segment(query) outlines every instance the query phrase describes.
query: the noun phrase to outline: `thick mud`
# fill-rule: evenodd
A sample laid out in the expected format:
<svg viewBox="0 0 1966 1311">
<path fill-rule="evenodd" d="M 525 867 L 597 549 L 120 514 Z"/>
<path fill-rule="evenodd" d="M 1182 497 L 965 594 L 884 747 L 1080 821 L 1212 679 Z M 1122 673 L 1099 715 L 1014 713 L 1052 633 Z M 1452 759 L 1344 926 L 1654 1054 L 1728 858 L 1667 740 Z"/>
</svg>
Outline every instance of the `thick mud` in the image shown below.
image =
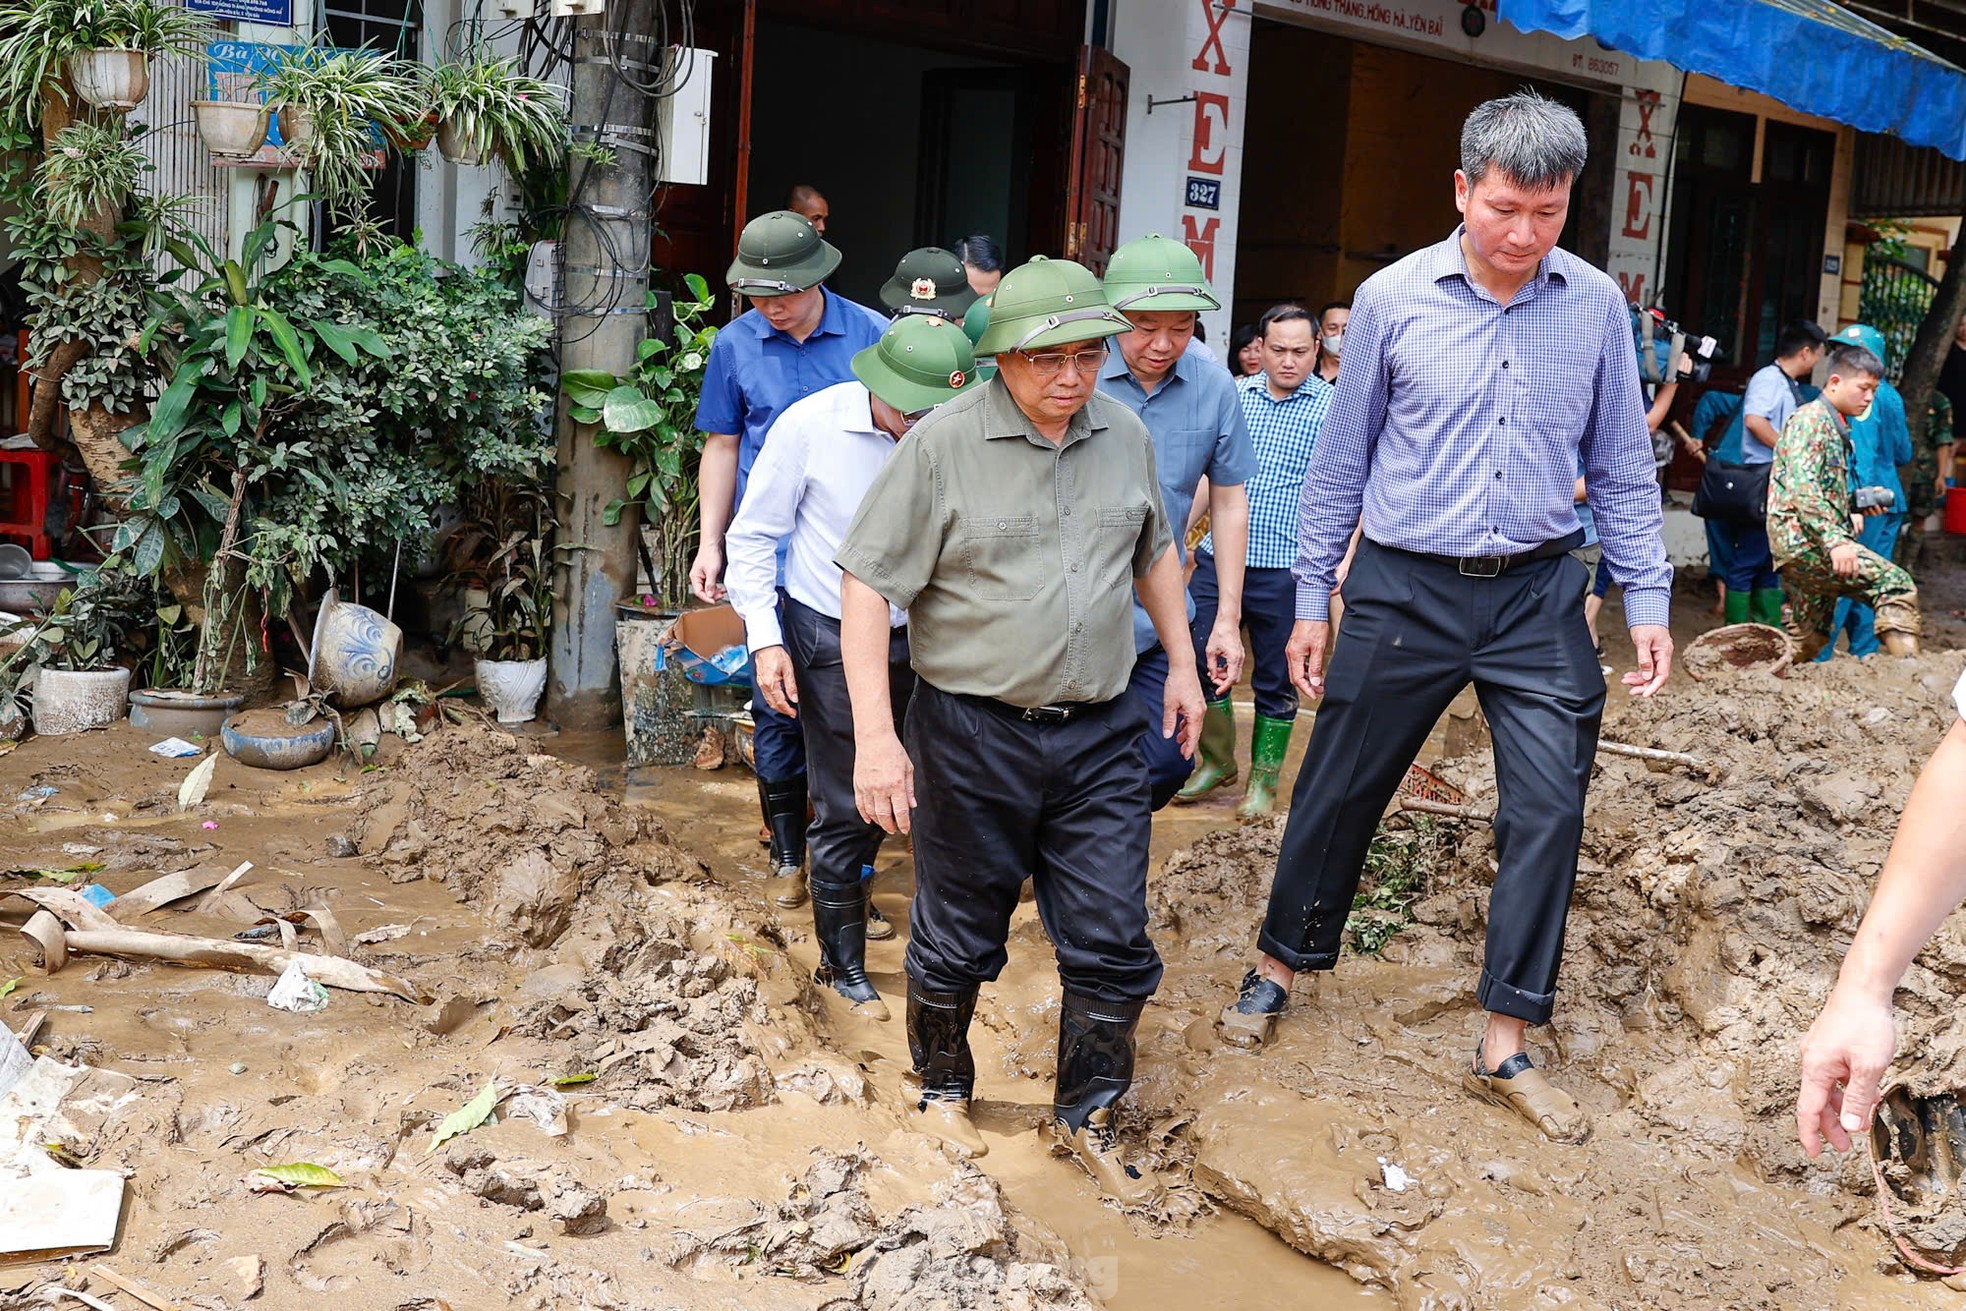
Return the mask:
<svg viewBox="0 0 1966 1311">
<path fill-rule="evenodd" d="M 0 981 L 22 978 L 0 1010 L 10 1028 L 43 1011 L 39 1053 L 128 1075 L 136 1096 L 62 1145 L 70 1159 L 127 1172 L 129 1198 L 116 1250 L 88 1260 L 0 1269 L 0 1306 L 29 1304 L 51 1280 L 111 1296 L 94 1260 L 186 1307 L 565 1308 L 1181 1308 L 1222 1303 L 1400 1307 L 1941 1307 L 1958 1294 L 1906 1274 L 1875 1222 L 1867 1164 L 1806 1164 L 1792 1138 L 1795 1041 L 1827 991 L 1917 768 L 1951 718 L 1948 691 L 1966 656 L 1681 683 L 1659 702 L 1617 705 L 1606 738 L 1694 755 L 1696 766 L 1600 755 L 1556 1023 L 1535 1035 L 1540 1062 L 1589 1108 L 1596 1131 L 1583 1147 L 1559 1147 L 1462 1092 L 1494 840 L 1483 823 L 1429 819 L 1410 906 L 1372 923 L 1385 948 L 1297 986 L 1275 1043 L 1253 1055 L 1219 1045 L 1211 1023 L 1248 962 L 1282 821 L 1233 826 L 1227 800 L 1158 819 L 1153 925 L 1169 974 L 1147 1017 L 1124 1137 L 1169 1185 L 1156 1205 L 1124 1215 L 1036 1137 L 1051 1093 L 1058 989 L 1032 907 L 1015 918 L 1011 967 L 978 1007 L 980 1161 L 960 1161 L 909 1127 L 902 1026 L 849 1016 L 814 984 L 810 919 L 765 901 L 748 775 L 648 770 L 631 783 L 564 758 L 617 759 L 619 742 L 519 739 L 480 727 L 443 727 L 412 748 L 386 738 L 378 766 L 336 761 L 282 776 L 219 762 L 206 803 L 180 814 L 176 788 L 193 762 L 157 759 L 127 724 L 81 739 L 31 740 L 0 760 L 0 832 L 19 871 L 73 869 L 120 895 L 164 873 L 256 866 L 228 895 L 130 915 L 130 924 L 217 936 L 273 932 L 268 916 L 326 904 L 357 961 L 412 979 L 431 1005 L 337 991 L 315 1015 L 270 1009 L 271 979 L 80 955 L 49 977 L 22 936 L 26 902 L 0 900 Z M 1941 1258 L 1966 1239 L 1955 1188 L 1966 1153 L 1955 1096 L 1966 1080 L 1956 1000 L 1966 979 L 1966 919 L 1953 919 L 1908 980 L 1889 1172 L 1914 1241 Z M 876 895 L 904 935 L 870 949 L 870 971 L 898 1014 L 910 873 L 904 844 L 883 852 Z M 292 1161 L 329 1166 L 346 1188 L 256 1193 L 249 1171 Z M 1483 813 L 1495 807 L 1491 767 L 1478 754 L 1435 765 Z M 493 1120 L 434 1147 L 437 1126 L 494 1080 L 500 1102 Z"/>
</svg>

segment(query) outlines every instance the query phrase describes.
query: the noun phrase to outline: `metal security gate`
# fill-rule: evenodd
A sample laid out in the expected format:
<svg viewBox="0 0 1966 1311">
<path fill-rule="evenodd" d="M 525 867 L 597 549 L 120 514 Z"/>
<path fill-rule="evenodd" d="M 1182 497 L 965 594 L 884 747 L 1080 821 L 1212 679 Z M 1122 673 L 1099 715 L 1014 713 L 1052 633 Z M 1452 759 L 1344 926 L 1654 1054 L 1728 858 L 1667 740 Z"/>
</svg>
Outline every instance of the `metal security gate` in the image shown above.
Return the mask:
<svg viewBox="0 0 1966 1311">
<path fill-rule="evenodd" d="M 1859 320 L 1877 328 L 1885 339 L 1887 350 L 1886 366 L 1891 379 L 1896 382 L 1939 283 L 1920 268 L 1898 260 L 1867 253 L 1864 261 L 1859 304 Z"/>
</svg>

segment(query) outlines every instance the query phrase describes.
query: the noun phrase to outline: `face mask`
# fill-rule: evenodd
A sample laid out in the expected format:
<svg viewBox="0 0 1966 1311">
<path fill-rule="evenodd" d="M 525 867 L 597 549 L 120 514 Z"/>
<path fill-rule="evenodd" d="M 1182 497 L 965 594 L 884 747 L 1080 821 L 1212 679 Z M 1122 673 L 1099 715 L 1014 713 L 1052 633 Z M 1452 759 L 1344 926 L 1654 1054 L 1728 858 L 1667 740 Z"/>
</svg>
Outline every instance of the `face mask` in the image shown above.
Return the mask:
<svg viewBox="0 0 1966 1311">
<path fill-rule="evenodd" d="M 1322 339 L 1324 350 L 1333 357 L 1342 358 L 1342 348 L 1345 334 L 1342 330 L 1336 333 L 1325 335 Z"/>
</svg>

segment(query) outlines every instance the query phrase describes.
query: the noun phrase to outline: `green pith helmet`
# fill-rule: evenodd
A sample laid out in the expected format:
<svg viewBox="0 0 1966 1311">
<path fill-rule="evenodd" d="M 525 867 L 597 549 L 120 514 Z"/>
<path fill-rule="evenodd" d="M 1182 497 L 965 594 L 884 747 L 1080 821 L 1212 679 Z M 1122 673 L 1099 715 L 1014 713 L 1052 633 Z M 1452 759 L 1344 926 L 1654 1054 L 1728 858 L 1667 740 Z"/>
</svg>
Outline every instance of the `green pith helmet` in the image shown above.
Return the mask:
<svg viewBox="0 0 1966 1311">
<path fill-rule="evenodd" d="M 1112 255 L 1102 284 L 1113 308 L 1122 312 L 1196 312 L 1219 310 L 1220 304 L 1205 279 L 1199 258 L 1182 242 L 1154 234 L 1122 244 Z"/>
<path fill-rule="evenodd" d="M 970 306 L 964 315 L 961 326 L 974 347 L 987 329 L 991 313 L 991 296 L 983 296 L 976 299 Z"/>
<path fill-rule="evenodd" d="M 938 315 L 953 322 L 959 320 L 977 298 L 960 261 L 954 254 L 942 248 L 928 247 L 914 250 L 903 256 L 892 276 L 881 288 L 879 298 L 886 308 L 897 313 Z"/>
<path fill-rule="evenodd" d="M 850 361 L 853 374 L 879 399 L 905 414 L 937 406 L 978 381 L 975 358 L 965 334 L 951 321 L 932 315 L 906 314 L 894 320 L 876 343 L 857 352 Z"/>
<path fill-rule="evenodd" d="M 841 252 L 821 238 L 808 219 L 788 210 L 765 213 L 747 223 L 740 234 L 737 255 L 727 271 L 726 281 L 731 290 L 748 297 L 775 297 L 803 292 L 825 281 L 840 266 Z"/>
<path fill-rule="evenodd" d="M 1122 334 L 1131 331 L 1131 324 L 1111 307 L 1097 278 L 1079 263 L 1037 256 L 1005 275 L 993 295 L 989 321 L 976 344 L 977 355 L 995 355 L 1011 351 L 1028 351 Z"/>
<path fill-rule="evenodd" d="M 1888 362 L 1885 352 L 1885 340 L 1882 333 L 1876 328 L 1867 324 L 1853 323 L 1840 330 L 1830 339 L 1832 343 L 1842 343 L 1858 345 L 1874 354 L 1882 361 Z"/>
</svg>

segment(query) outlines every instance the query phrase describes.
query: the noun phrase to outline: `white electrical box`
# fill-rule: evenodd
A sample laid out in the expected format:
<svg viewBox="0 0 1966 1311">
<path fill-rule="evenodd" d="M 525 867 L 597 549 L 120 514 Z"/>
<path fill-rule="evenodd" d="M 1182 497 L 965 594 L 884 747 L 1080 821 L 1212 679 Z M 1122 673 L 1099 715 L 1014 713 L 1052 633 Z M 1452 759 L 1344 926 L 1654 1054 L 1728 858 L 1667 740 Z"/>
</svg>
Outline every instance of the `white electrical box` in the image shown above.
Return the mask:
<svg viewBox="0 0 1966 1311">
<path fill-rule="evenodd" d="M 683 78 L 670 95 L 658 100 L 657 117 L 659 182 L 700 185 L 709 180 L 711 94 L 715 51 L 672 46 L 668 53 L 668 76 Z"/>
<path fill-rule="evenodd" d="M 496 8 L 502 17 L 512 20 L 524 20 L 532 17 L 535 11 L 535 0 L 497 0 Z"/>
<path fill-rule="evenodd" d="M 552 17 L 561 18 L 596 15 L 604 13 L 604 0 L 550 0 L 549 12 Z"/>
</svg>

